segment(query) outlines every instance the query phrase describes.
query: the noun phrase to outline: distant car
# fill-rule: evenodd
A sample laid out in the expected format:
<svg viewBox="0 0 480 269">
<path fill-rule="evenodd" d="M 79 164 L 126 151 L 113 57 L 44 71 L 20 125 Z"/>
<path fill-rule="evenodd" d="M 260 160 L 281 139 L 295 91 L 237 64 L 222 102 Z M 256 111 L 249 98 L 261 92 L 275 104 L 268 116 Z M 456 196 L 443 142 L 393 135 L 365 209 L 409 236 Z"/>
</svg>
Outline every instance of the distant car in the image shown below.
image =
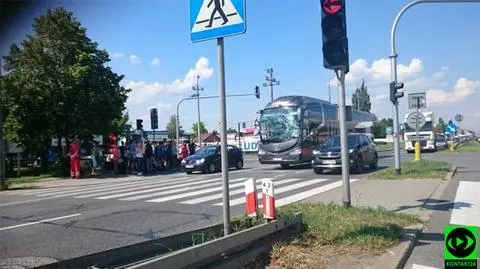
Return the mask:
<svg viewBox="0 0 480 269">
<path fill-rule="evenodd" d="M 437 149 L 444 148 L 444 149 L 448 149 L 448 143 L 445 137 L 443 136 L 437 136 L 435 142 Z"/>
<path fill-rule="evenodd" d="M 212 145 L 199 149 L 195 154 L 191 155 L 184 159 L 181 163 L 182 170 L 184 170 L 187 174 L 191 174 L 195 171 L 199 171 L 205 173 L 213 173 L 221 170 L 221 147 L 218 145 Z M 238 169 L 242 169 L 244 164 L 244 158 L 243 153 L 238 147 L 231 145 L 227 145 L 228 153 L 228 163 L 229 168 L 234 167 Z"/>
<path fill-rule="evenodd" d="M 348 134 L 349 162 L 351 169 L 357 173 L 362 173 L 364 166 L 369 165 L 371 169 L 376 169 L 378 166 L 378 153 L 371 139 L 366 134 L 353 134 Z M 312 168 L 316 174 L 321 174 L 324 169 L 341 169 L 341 157 L 340 136 L 332 136 L 316 148 L 313 152 Z"/>
</svg>

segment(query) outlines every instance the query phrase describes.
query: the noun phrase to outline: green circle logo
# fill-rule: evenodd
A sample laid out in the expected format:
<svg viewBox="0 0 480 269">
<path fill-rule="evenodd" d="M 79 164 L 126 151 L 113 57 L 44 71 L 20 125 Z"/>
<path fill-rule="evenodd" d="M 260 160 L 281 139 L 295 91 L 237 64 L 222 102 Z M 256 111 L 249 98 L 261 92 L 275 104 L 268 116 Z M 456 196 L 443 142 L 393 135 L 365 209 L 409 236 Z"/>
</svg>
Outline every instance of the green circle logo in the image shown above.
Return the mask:
<svg viewBox="0 0 480 269">
<path fill-rule="evenodd" d="M 469 230 L 465 228 L 460 227 L 452 230 L 447 236 L 445 241 L 448 252 L 452 255 L 457 258 L 464 258 L 469 256 L 475 251 L 477 243 L 476 240 L 476 236 Z"/>
</svg>

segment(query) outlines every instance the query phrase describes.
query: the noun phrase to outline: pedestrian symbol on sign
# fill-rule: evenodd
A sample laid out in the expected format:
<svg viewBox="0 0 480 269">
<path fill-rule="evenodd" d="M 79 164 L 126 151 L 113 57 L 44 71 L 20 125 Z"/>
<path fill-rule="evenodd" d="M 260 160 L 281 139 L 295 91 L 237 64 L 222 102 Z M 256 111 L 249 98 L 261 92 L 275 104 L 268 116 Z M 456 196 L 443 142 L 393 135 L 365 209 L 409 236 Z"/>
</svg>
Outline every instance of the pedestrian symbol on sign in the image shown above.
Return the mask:
<svg viewBox="0 0 480 269">
<path fill-rule="evenodd" d="M 209 23 L 206 27 L 205 25 L 206 28 L 211 28 L 212 26 L 212 24 L 215 18 L 215 14 L 218 12 L 222 18 L 223 19 L 223 23 L 220 25 L 225 25 L 228 21 L 228 19 L 224 12 L 222 8 L 225 6 L 225 0 L 222 0 L 222 4 L 220 4 L 220 0 L 210 0 L 210 2 L 207 6 L 209 9 L 213 2 L 215 6 L 211 14 L 210 21 L 209 19 Z"/>
</svg>

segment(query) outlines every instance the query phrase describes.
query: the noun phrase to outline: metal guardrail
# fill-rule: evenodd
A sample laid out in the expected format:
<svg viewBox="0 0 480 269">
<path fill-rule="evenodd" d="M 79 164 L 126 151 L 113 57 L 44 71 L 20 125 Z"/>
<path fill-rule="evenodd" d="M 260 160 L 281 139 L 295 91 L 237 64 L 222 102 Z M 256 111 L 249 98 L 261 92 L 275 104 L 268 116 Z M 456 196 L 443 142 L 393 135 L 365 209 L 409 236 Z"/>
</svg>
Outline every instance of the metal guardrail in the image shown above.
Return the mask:
<svg viewBox="0 0 480 269">
<path fill-rule="evenodd" d="M 294 218 L 285 220 L 279 219 L 242 231 L 219 238 L 200 245 L 190 247 L 153 259 L 128 267 L 130 269 L 147 269 L 170 268 L 202 268 L 210 264 L 223 260 L 227 262 L 229 257 L 247 248 L 257 241 L 263 238 L 268 238 L 279 232 L 295 228 L 297 232 L 301 232 L 302 218 L 301 213 L 297 213 Z"/>
</svg>

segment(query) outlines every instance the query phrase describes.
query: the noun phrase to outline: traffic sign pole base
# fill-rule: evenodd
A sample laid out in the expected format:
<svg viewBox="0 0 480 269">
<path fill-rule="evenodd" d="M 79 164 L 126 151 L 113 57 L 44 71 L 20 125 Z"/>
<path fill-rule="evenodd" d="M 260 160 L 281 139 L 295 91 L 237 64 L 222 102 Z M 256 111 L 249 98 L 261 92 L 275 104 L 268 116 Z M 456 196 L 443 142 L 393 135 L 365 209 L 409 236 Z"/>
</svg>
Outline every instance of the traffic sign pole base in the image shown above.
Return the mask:
<svg viewBox="0 0 480 269">
<path fill-rule="evenodd" d="M 395 174 L 396 176 L 400 176 L 401 174 L 401 170 L 399 169 L 395 169 Z"/>
<path fill-rule="evenodd" d="M 420 144 L 417 142 L 415 145 L 415 161 L 420 161 L 421 157 L 421 153 Z"/>
</svg>

